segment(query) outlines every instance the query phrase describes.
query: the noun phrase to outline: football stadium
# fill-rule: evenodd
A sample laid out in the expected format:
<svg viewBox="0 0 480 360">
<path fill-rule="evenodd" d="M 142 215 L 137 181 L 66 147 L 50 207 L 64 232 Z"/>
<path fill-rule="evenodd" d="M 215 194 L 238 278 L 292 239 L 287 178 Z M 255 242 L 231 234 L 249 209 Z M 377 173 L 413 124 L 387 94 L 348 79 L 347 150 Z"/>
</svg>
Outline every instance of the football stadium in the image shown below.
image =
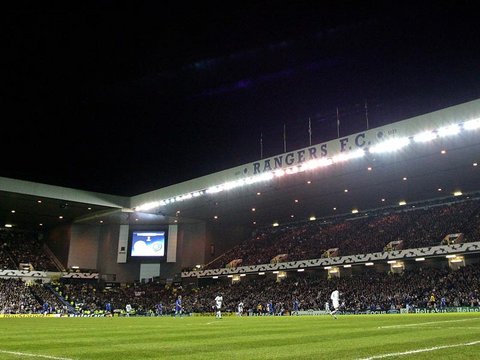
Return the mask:
<svg viewBox="0 0 480 360">
<path fill-rule="evenodd" d="M 475 100 L 283 153 L 131 197 L 82 190 L 0 177 L 1 256 L 0 261 L 0 358 L 5 360 L 28 359 L 93 360 L 98 359 L 425 359 L 477 359 L 480 350 L 480 148 L 480 100 Z"/>
</svg>

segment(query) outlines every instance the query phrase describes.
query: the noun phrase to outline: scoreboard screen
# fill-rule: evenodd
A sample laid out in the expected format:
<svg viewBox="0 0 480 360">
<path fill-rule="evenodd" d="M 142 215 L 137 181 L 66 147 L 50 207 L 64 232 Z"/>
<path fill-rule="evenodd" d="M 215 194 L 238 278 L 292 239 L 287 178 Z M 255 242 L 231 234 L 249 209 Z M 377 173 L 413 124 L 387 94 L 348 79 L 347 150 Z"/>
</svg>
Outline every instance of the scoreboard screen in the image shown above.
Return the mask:
<svg viewBox="0 0 480 360">
<path fill-rule="evenodd" d="M 166 239 L 167 235 L 166 231 L 162 230 L 154 231 L 156 230 L 149 230 L 145 231 L 132 231 L 131 235 L 130 250 L 130 257 L 151 257 L 160 258 L 165 256 L 165 251 Z"/>
</svg>

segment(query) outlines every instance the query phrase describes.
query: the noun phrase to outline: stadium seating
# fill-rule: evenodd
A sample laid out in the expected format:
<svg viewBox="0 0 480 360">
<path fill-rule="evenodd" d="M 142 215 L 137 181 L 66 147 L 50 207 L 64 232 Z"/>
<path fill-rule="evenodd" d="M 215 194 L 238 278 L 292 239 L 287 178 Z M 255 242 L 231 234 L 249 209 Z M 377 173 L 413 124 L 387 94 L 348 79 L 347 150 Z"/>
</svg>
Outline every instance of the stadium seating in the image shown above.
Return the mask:
<svg viewBox="0 0 480 360">
<path fill-rule="evenodd" d="M 50 256 L 46 253 L 43 243 L 35 238 L 35 234 L 30 232 L 9 230 L 10 231 L 0 231 L 0 240 L 2 248 L 0 259 L 0 267 L 4 269 L 17 269 L 22 270 L 27 266 L 29 270 L 50 271 L 60 271 Z"/>
<path fill-rule="evenodd" d="M 463 242 L 470 242 L 479 239 L 480 217 L 480 199 L 465 199 L 457 200 L 447 199 L 447 201 L 432 204 L 426 203 L 407 208 L 402 207 L 365 212 L 359 216 L 341 217 L 331 219 L 326 223 L 322 221 L 308 222 L 287 225 L 283 227 L 264 229 L 258 232 L 251 238 L 238 245 L 203 268 L 209 269 L 222 268 L 233 259 L 242 258 L 242 266 L 270 263 L 271 259 L 280 254 L 288 254 L 288 261 L 321 258 L 330 248 L 338 248 L 338 252 L 343 255 L 350 255 L 386 251 L 385 246 L 390 243 L 401 244 L 404 249 L 426 247 L 440 244 L 447 234 L 456 233 L 463 233 Z"/>
<path fill-rule="evenodd" d="M 125 304 L 131 304 L 137 315 L 155 315 L 156 304 L 163 303 L 164 314 L 171 314 L 177 295 L 182 294 L 185 312 L 211 313 L 214 297 L 222 292 L 226 311 L 235 312 L 238 303 L 243 301 L 245 312 L 250 315 L 262 315 L 267 303 L 272 301 L 277 315 L 288 314 L 295 298 L 300 300 L 300 310 L 322 310 L 333 288 L 343 288 L 344 310 L 352 312 L 381 311 L 447 306 L 480 306 L 480 269 L 477 262 L 454 271 L 445 263 L 435 266 L 426 266 L 408 269 L 399 274 L 366 268 L 346 276 L 329 278 L 323 268 L 302 273 L 291 273 L 281 281 L 270 274 L 264 276 L 249 275 L 236 282 L 226 277 L 219 279 L 205 279 L 189 284 L 169 284 L 158 281 L 106 285 L 95 280 L 81 279 L 63 279 L 51 286 L 22 281 L 14 278 L 0 279 L 0 313 L 40 314 L 45 311 L 44 305 L 48 304 L 48 312 L 63 314 L 70 312 L 85 316 L 101 316 L 105 314 L 105 304 L 110 303 L 117 314 L 124 314 Z M 324 221 L 301 223 L 259 231 L 250 239 L 220 257 L 224 266 L 236 259 L 242 259 L 242 265 L 268 263 L 273 259 L 304 259 L 320 257 L 327 251 L 337 248 L 342 255 L 380 251 L 389 243 L 397 244 L 400 238 L 405 248 L 414 248 L 429 245 L 437 245 L 450 234 L 463 234 L 462 241 L 478 241 L 480 228 L 480 201 L 476 199 L 449 200 L 405 208 L 401 207 L 368 212 L 356 217 L 340 217 Z M 30 244 L 31 250 L 3 233 L 2 262 L 2 266 L 18 265 L 21 261 L 29 261 L 35 267 L 48 269 L 51 265 L 41 255 L 41 245 L 28 238 L 22 238 L 23 244 Z M 437 301 L 433 304 L 428 302 L 433 293 Z M 214 263 L 208 266 L 218 266 Z"/>
</svg>

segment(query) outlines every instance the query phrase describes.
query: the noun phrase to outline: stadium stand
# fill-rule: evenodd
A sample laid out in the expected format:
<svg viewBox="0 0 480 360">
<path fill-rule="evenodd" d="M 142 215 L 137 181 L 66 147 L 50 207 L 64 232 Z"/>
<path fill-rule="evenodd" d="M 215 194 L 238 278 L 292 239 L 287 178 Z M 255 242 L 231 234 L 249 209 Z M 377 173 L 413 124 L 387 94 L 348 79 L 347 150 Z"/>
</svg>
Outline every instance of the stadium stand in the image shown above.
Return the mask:
<svg viewBox="0 0 480 360">
<path fill-rule="evenodd" d="M 45 251 L 45 246 L 42 242 L 35 238 L 35 234 L 27 231 L 2 231 L 0 232 L 2 247 L 2 253 L 0 256 L 0 267 L 7 269 L 18 269 L 22 270 L 26 265 L 30 270 L 51 271 L 60 271 L 50 254 Z M 20 264 L 26 264 L 23 266 Z"/>
<path fill-rule="evenodd" d="M 259 303 L 264 310 L 267 303 L 273 300 L 277 315 L 289 315 L 294 299 L 300 299 L 300 310 L 324 310 L 325 300 L 334 288 L 343 288 L 343 311 L 355 313 L 370 311 L 390 311 L 408 307 L 413 311 L 417 308 L 440 308 L 444 306 L 480 306 L 480 269 L 476 266 L 470 265 L 456 271 L 448 268 L 436 268 L 422 267 L 399 274 L 369 270 L 359 272 L 343 278 L 326 278 L 317 272 L 289 277 L 279 283 L 273 277 L 259 277 L 232 284 L 225 281 L 220 281 L 198 286 L 170 286 L 157 282 L 130 284 L 102 290 L 97 284 L 62 284 L 57 290 L 70 300 L 78 315 L 95 316 L 104 315 L 105 303 L 110 302 L 117 313 L 122 314 L 126 304 L 130 303 L 138 315 L 154 316 L 155 312 L 155 305 L 159 303 L 164 304 L 166 316 L 173 313 L 173 305 L 178 294 L 183 295 L 185 311 L 199 313 L 212 313 L 212 297 L 220 291 L 224 294 L 226 311 L 235 312 L 237 304 L 241 301 L 245 304 L 246 313 L 250 315 L 264 315 L 257 311 Z M 33 286 L 33 290 L 16 278 L 0 281 L 2 313 L 42 313 L 42 303 L 53 299 L 51 293 L 46 296 L 45 289 L 39 286 Z M 53 310 L 65 308 L 61 303 L 56 302 Z M 435 304 L 429 304 L 429 299 L 433 293 L 436 299 Z M 43 296 L 43 300 L 36 299 Z M 442 305 L 441 298 L 445 299 Z"/>
<path fill-rule="evenodd" d="M 479 306 L 480 269 L 474 265 L 468 265 L 457 270 L 447 268 L 446 263 L 406 270 L 398 274 L 385 270 L 366 269 L 338 278 L 328 276 L 321 268 L 303 274 L 291 274 L 282 280 L 271 276 L 255 277 L 238 281 L 205 279 L 193 284 L 171 284 L 155 281 L 105 285 L 97 280 L 64 278 L 52 284 L 44 285 L 11 277 L 0 280 L 0 313 L 41 314 L 45 312 L 59 314 L 75 314 L 79 316 L 104 316 L 106 303 L 111 303 L 115 314 L 124 315 L 125 304 L 131 304 L 137 315 L 154 315 L 157 303 L 164 304 L 164 314 L 171 314 L 178 294 L 182 295 L 186 312 L 211 313 L 213 296 L 221 291 L 224 295 L 226 311 L 235 312 L 237 303 L 244 302 L 246 315 L 264 315 L 267 304 L 272 301 L 277 315 L 289 314 L 294 299 L 300 299 L 300 310 L 322 310 L 329 293 L 336 287 L 344 289 L 343 311 L 353 312 L 380 311 L 397 311 L 402 308 L 428 308 L 444 306 Z M 379 209 L 354 216 L 331 218 L 314 222 L 297 223 L 277 228 L 265 229 L 220 257 L 226 266 L 263 263 L 320 257 L 328 251 L 335 250 L 334 256 L 386 250 L 385 244 L 401 242 L 407 249 L 439 244 L 455 235 L 461 234 L 462 242 L 477 241 L 480 227 L 480 200 L 474 196 L 469 198 L 436 200 L 417 204 L 408 208 Z M 36 268 L 48 270 L 55 266 L 43 252 L 39 242 L 21 232 L 17 233 L 2 233 L 2 267 L 17 266 L 21 261 L 31 263 Z M 433 295 L 437 300 L 433 303 L 428 301 Z M 220 266 L 213 262 L 209 267 Z"/>
<path fill-rule="evenodd" d="M 332 218 L 324 221 L 304 222 L 296 224 L 290 224 L 283 227 L 265 229 L 256 233 L 253 237 L 240 244 L 221 256 L 217 260 L 208 264 L 203 268 L 210 269 L 221 268 L 232 259 L 242 259 L 242 266 L 268 263 L 279 254 L 288 254 L 289 261 L 298 260 L 320 258 L 331 248 L 338 248 L 338 254 L 347 255 L 378 252 L 384 251 L 387 244 L 401 241 L 404 248 L 409 249 L 437 245 L 450 233 L 463 233 L 465 242 L 478 240 L 480 202 L 478 198 L 457 200 L 453 199 L 447 199 L 442 202 L 433 204 L 429 202 L 416 204 L 406 209 L 400 206 L 393 209 L 381 209 L 350 217 Z"/>
<path fill-rule="evenodd" d="M 34 283 L 26 283 L 21 279 L 17 278 L 1 279 L 0 277 L 0 314 L 41 314 L 45 312 L 52 313 L 63 313 L 65 310 L 62 303 L 56 298 L 54 294 L 42 285 Z"/>
</svg>

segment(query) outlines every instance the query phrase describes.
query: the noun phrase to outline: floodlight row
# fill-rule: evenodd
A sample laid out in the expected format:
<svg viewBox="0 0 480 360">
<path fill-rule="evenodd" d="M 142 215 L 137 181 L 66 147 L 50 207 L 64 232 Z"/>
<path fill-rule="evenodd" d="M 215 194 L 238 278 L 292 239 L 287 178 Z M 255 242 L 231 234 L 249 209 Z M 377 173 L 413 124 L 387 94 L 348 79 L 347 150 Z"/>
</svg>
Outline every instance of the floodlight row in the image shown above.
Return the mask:
<svg viewBox="0 0 480 360">
<path fill-rule="evenodd" d="M 424 131 L 410 137 L 393 137 L 389 139 L 378 143 L 366 149 L 360 149 L 344 153 L 338 154 L 333 157 L 310 160 L 295 166 L 289 167 L 285 169 L 278 169 L 260 174 L 232 181 L 227 182 L 204 189 L 199 190 L 157 201 L 149 202 L 141 205 L 135 208 L 136 211 L 146 211 L 171 204 L 188 200 L 209 194 L 214 194 L 245 186 L 267 181 L 285 176 L 330 166 L 330 165 L 364 157 L 367 152 L 374 154 L 388 153 L 398 151 L 413 143 L 424 143 L 440 138 L 457 135 L 462 131 L 476 130 L 480 128 L 480 118 L 476 118 L 462 123 L 454 124 L 427 131 Z"/>
</svg>

